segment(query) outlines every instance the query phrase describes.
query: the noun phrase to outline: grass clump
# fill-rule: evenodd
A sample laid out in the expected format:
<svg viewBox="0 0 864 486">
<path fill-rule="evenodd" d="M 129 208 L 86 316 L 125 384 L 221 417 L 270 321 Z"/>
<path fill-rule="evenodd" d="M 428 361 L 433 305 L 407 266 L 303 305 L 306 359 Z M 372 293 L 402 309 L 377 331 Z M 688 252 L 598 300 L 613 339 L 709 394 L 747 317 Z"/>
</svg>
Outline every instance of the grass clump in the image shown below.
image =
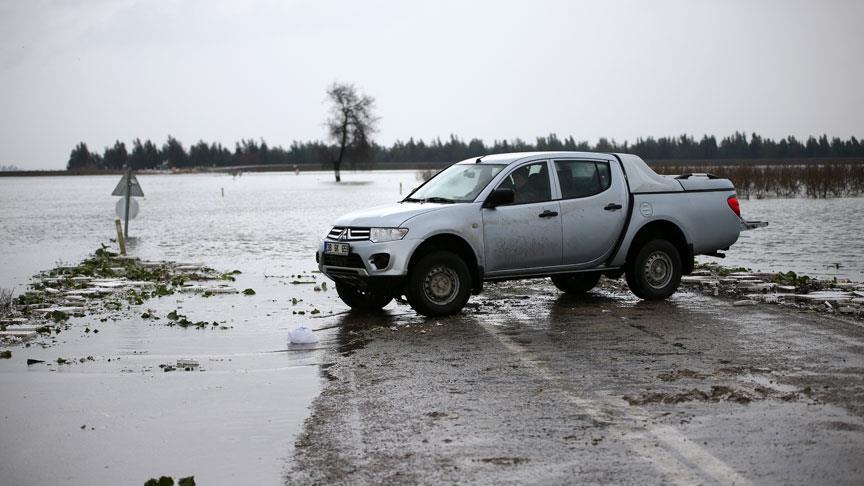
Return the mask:
<svg viewBox="0 0 864 486">
<path fill-rule="evenodd" d="M 0 288 L 0 317 L 8 315 L 12 312 L 14 299 L 13 298 L 13 289 Z"/>
<path fill-rule="evenodd" d="M 175 484 L 173 477 L 163 476 L 157 479 L 152 478 L 147 481 L 144 486 L 174 486 Z M 184 477 L 177 480 L 176 486 L 195 486 L 194 476 L 190 476 L 188 477 Z"/>
</svg>

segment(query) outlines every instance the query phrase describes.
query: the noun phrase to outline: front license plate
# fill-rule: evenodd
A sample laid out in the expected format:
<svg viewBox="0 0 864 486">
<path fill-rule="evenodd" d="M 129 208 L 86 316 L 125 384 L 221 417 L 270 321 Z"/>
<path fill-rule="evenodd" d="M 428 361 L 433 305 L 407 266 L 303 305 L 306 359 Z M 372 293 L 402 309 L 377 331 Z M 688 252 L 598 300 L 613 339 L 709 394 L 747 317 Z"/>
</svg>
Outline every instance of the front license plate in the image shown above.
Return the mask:
<svg viewBox="0 0 864 486">
<path fill-rule="evenodd" d="M 324 251 L 326 254 L 348 256 L 350 249 L 350 245 L 347 243 L 337 243 L 325 242 L 325 249 Z"/>
</svg>

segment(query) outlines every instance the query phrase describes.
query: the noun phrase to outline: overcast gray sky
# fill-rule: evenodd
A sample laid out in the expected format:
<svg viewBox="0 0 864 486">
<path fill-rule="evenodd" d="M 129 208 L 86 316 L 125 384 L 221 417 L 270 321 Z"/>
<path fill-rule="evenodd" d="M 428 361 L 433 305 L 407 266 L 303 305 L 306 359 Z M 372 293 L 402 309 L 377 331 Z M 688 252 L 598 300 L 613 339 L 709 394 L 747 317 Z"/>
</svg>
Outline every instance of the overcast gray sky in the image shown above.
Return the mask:
<svg viewBox="0 0 864 486">
<path fill-rule="evenodd" d="M 864 1 L 449 1 L 419 2 L 355 1 L 0 1 L 0 163 L 25 168 L 64 168 L 71 148 L 80 140 L 99 150 L 119 139 L 150 138 L 161 145 L 170 133 L 187 145 L 200 139 L 232 145 L 241 138 L 263 138 L 272 145 L 325 137 L 324 89 L 335 80 L 352 82 L 376 98 L 381 123 L 376 142 L 387 144 L 397 139 L 457 136 L 490 139 L 532 138 L 552 132 L 594 142 L 601 135 L 619 140 L 686 133 L 726 135 L 740 129 L 773 137 L 827 133 L 835 137 L 864 136 Z"/>
</svg>

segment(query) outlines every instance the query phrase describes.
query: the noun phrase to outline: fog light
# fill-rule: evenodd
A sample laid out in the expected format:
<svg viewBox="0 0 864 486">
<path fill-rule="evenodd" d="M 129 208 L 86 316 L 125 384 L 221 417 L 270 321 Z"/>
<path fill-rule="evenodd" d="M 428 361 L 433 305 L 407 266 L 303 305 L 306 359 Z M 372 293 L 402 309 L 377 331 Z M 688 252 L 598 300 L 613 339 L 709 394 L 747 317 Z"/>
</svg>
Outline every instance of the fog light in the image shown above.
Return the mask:
<svg viewBox="0 0 864 486">
<path fill-rule="evenodd" d="M 376 267 L 376 269 L 381 270 L 386 268 L 389 264 L 390 258 L 390 254 L 386 253 L 379 253 L 371 256 L 369 260 L 372 265 Z"/>
</svg>

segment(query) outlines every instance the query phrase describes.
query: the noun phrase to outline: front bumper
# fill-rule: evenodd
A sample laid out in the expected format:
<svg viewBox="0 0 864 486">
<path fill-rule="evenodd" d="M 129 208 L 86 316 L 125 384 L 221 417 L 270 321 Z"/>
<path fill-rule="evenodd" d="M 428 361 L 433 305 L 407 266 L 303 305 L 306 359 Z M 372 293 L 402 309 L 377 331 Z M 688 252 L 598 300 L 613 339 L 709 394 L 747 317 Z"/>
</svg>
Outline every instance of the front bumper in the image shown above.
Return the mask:
<svg viewBox="0 0 864 486">
<path fill-rule="evenodd" d="M 328 277 L 334 280 L 365 281 L 374 278 L 378 281 L 378 277 L 400 278 L 407 275 L 409 259 L 421 241 L 414 239 L 404 239 L 395 241 L 376 243 L 369 241 L 350 241 L 350 252 L 348 257 L 324 255 L 324 239 L 320 242 L 316 254 L 319 270 Z M 385 267 L 379 267 L 382 260 L 381 254 L 390 256 Z"/>
</svg>

